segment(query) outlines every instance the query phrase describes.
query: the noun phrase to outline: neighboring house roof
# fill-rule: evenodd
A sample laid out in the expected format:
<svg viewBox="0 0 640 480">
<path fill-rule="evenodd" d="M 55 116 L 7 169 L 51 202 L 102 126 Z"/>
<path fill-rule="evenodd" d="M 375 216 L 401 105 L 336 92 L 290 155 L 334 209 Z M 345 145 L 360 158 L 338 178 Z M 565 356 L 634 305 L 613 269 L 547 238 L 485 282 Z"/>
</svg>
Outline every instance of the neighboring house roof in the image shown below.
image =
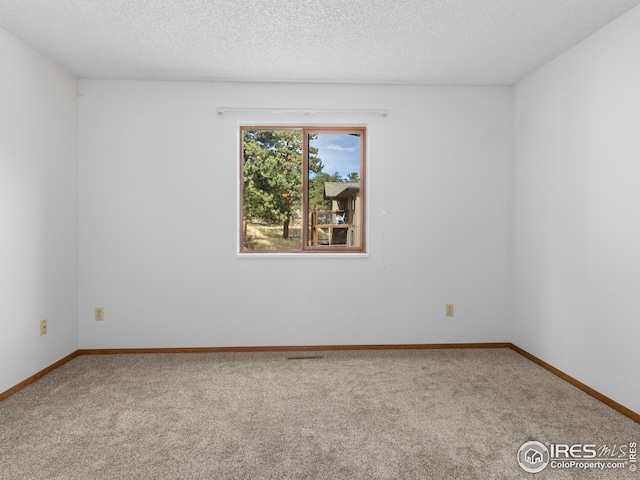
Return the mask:
<svg viewBox="0 0 640 480">
<path fill-rule="evenodd" d="M 324 182 L 324 196 L 328 199 L 332 199 L 339 198 L 349 191 L 359 191 L 360 187 L 358 182 Z"/>
</svg>

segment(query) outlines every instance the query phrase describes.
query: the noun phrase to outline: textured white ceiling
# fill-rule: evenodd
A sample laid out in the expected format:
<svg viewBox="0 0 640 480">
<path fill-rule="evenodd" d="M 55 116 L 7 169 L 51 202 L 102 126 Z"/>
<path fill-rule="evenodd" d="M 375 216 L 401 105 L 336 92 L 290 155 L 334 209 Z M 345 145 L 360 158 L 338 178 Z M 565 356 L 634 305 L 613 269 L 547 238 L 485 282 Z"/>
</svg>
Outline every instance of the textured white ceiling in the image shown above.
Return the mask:
<svg viewBox="0 0 640 480">
<path fill-rule="evenodd" d="M 640 0 L 0 0 L 0 25 L 81 78 L 260 81 L 474 85 L 511 85 L 638 4 Z"/>
</svg>

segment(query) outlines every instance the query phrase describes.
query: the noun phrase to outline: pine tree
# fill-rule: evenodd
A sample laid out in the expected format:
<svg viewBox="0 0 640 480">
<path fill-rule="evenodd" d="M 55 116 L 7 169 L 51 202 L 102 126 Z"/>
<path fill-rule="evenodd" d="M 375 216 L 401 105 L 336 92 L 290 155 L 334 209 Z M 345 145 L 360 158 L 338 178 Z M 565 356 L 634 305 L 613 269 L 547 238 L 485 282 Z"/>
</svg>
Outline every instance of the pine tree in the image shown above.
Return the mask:
<svg viewBox="0 0 640 480">
<path fill-rule="evenodd" d="M 271 222 L 283 224 L 283 239 L 289 239 L 289 227 L 293 214 L 301 209 L 302 201 L 301 193 L 302 181 L 302 132 L 298 130 L 244 130 L 243 147 L 243 182 L 244 220 L 245 226 L 248 217 L 257 217 Z M 309 172 L 321 172 L 323 165 L 317 154 L 317 148 L 309 148 Z"/>
</svg>

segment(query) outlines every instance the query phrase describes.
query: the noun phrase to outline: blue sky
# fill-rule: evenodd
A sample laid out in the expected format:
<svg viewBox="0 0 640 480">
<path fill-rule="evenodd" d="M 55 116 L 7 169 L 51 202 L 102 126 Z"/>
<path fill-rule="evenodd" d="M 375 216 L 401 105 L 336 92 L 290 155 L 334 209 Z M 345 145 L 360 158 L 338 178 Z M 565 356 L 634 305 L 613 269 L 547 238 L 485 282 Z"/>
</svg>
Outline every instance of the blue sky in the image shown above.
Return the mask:
<svg viewBox="0 0 640 480">
<path fill-rule="evenodd" d="M 346 134 L 321 133 L 317 135 L 316 139 L 310 142 L 310 146 L 318 148 L 318 154 L 324 165 L 323 171 L 330 174 L 337 172 L 343 177 L 347 177 L 349 173 L 356 171 L 360 174 L 360 137 Z"/>
</svg>

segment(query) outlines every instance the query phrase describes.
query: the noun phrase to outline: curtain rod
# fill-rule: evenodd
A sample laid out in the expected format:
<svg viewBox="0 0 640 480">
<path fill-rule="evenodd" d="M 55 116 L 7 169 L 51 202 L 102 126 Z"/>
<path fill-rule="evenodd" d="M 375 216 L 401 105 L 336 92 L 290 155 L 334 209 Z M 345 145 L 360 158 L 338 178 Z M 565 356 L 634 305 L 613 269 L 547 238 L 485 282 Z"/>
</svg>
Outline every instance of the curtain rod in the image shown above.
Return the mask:
<svg viewBox="0 0 640 480">
<path fill-rule="evenodd" d="M 218 107 L 216 112 L 220 115 L 229 112 L 248 112 L 255 113 L 260 112 L 282 114 L 310 115 L 313 114 L 330 114 L 334 113 L 351 114 L 376 114 L 386 117 L 389 112 L 385 109 L 325 109 L 303 108 L 263 108 L 241 107 Z"/>
</svg>

